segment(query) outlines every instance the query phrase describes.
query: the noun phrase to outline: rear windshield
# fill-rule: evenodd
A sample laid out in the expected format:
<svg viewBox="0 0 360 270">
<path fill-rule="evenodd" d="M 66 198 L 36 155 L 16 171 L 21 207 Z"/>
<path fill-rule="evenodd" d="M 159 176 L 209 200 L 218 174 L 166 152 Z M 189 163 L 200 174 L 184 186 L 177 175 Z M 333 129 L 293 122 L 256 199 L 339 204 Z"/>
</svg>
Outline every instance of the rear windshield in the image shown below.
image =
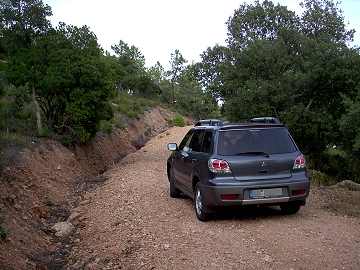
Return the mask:
<svg viewBox="0 0 360 270">
<path fill-rule="evenodd" d="M 274 154 L 291 153 L 297 151 L 297 150 L 286 128 L 272 128 L 270 129 L 260 129 L 238 130 L 234 130 L 220 131 L 219 135 L 218 154 L 223 155 L 239 155 L 243 154 L 250 153 L 262 152 L 268 154 Z"/>
</svg>

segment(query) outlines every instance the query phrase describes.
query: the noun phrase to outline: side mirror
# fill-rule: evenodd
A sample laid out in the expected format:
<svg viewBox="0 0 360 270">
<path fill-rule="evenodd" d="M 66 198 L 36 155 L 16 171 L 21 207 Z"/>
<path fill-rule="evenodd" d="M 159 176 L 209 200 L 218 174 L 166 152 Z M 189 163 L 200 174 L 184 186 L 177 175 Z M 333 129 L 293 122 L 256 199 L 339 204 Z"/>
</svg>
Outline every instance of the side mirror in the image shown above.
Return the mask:
<svg viewBox="0 0 360 270">
<path fill-rule="evenodd" d="M 176 143 L 169 143 L 167 146 L 168 150 L 171 151 L 175 151 L 179 148 L 178 147 Z"/>
</svg>

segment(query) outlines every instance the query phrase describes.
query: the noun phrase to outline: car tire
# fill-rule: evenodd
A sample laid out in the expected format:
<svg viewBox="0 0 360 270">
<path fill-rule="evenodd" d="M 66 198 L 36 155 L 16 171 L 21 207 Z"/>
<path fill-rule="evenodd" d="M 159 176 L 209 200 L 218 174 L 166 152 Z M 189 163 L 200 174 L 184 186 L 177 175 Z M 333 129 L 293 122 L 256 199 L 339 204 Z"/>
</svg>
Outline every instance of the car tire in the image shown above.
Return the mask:
<svg viewBox="0 0 360 270">
<path fill-rule="evenodd" d="M 203 198 L 200 187 L 199 183 L 197 183 L 194 190 L 194 207 L 197 218 L 201 221 L 206 221 L 210 220 L 211 217 L 204 203 Z"/>
<path fill-rule="evenodd" d="M 173 198 L 179 198 L 181 194 L 180 190 L 176 188 L 173 175 L 172 174 L 172 170 L 170 169 L 169 173 L 169 177 L 170 193 L 170 197 Z"/>
<path fill-rule="evenodd" d="M 281 210 L 282 213 L 286 215 L 292 215 L 297 213 L 300 209 L 301 205 L 298 203 L 288 203 L 280 206 Z"/>
</svg>

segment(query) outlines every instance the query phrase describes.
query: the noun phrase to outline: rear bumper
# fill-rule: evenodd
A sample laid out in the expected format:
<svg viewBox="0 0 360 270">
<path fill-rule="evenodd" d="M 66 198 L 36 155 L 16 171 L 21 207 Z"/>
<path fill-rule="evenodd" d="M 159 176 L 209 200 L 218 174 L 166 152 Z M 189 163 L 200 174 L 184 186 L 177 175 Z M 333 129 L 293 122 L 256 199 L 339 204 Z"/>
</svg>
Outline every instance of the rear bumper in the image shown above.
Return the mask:
<svg viewBox="0 0 360 270">
<path fill-rule="evenodd" d="M 307 197 L 309 193 L 310 185 L 309 179 L 302 179 L 304 180 L 290 181 L 287 182 L 283 180 L 275 181 L 258 182 L 234 183 L 230 185 L 212 185 L 200 184 L 200 188 L 202 192 L 204 203 L 209 208 L 221 206 L 259 205 L 264 205 L 262 204 L 274 205 L 296 201 L 303 205 L 304 205 Z M 250 190 L 255 189 L 266 189 L 269 188 L 282 188 L 284 193 L 281 197 L 271 198 L 262 198 L 254 199 L 250 198 Z M 232 199 L 230 200 L 224 199 L 224 195 L 238 195 L 236 199 Z M 304 193 L 300 194 L 296 192 L 304 190 Z"/>
</svg>

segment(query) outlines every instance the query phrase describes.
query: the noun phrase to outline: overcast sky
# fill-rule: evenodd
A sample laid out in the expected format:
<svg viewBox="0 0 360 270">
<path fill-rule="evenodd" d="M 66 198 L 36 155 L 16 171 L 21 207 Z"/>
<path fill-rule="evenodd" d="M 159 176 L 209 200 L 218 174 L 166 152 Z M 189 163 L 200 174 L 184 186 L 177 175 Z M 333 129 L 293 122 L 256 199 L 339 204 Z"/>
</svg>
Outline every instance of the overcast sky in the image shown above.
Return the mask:
<svg viewBox="0 0 360 270">
<path fill-rule="evenodd" d="M 53 13 L 52 22 L 56 25 L 59 21 L 80 26 L 86 24 L 95 32 L 102 47 L 107 50 L 114 44 L 121 40 L 140 48 L 146 59 L 147 67 L 159 61 L 163 66 L 168 66 L 170 54 L 174 49 L 179 49 L 188 61 L 199 61 L 199 55 L 208 47 L 217 44 L 225 44 L 227 30 L 225 23 L 228 19 L 244 0 L 100 0 L 44 0 L 52 7 Z M 342 8 L 344 12 L 346 22 L 350 23 L 350 27 L 358 31 L 355 36 L 355 44 L 360 46 L 360 17 L 358 13 L 360 9 L 360 0 L 343 0 Z M 287 6 L 292 10 L 299 12 L 298 0 L 274 0 Z"/>
</svg>

